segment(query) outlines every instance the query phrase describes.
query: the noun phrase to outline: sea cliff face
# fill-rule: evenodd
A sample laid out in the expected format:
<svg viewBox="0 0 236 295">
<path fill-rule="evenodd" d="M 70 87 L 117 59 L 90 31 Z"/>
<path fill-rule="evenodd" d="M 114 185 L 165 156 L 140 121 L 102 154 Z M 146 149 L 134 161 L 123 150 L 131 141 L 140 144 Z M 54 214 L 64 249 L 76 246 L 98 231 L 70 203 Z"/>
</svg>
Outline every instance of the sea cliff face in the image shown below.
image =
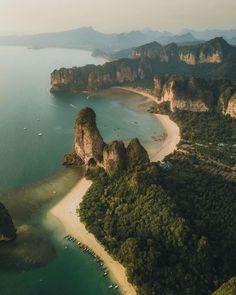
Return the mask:
<svg viewBox="0 0 236 295">
<path fill-rule="evenodd" d="M 139 164 L 145 164 L 149 163 L 149 158 L 146 150 L 143 148 L 138 139 L 133 139 L 126 149 L 123 141 L 114 141 L 108 144 L 105 144 L 96 125 L 96 114 L 91 108 L 85 108 L 78 113 L 74 128 L 74 147 L 72 153 L 66 155 L 64 159 L 64 165 L 72 165 L 79 166 L 81 165 L 92 166 L 96 165 L 103 169 L 110 175 L 118 174 Z"/>
<path fill-rule="evenodd" d="M 170 110 L 173 112 L 177 110 L 199 112 L 216 112 L 234 117 L 236 113 L 236 105 L 235 100 L 236 86 L 232 83 L 230 81 L 208 80 L 191 76 L 189 77 L 173 75 L 175 76 L 156 76 L 154 79 L 154 87 L 153 92 L 157 99 L 157 103 L 170 102 Z"/>
<path fill-rule="evenodd" d="M 236 48 L 232 47 L 222 38 L 217 38 L 198 45 L 179 47 L 173 43 L 164 47 L 156 42 L 150 43 L 139 47 L 133 50 L 132 58 L 121 59 L 112 62 L 108 62 L 101 66 L 89 65 L 82 67 L 76 67 L 69 69 L 62 68 L 62 69 L 53 71 L 51 75 L 51 92 L 78 92 L 86 90 L 98 90 L 109 87 L 113 85 L 118 85 L 126 83 L 132 83 L 148 79 L 152 79 L 157 74 L 190 74 L 206 76 L 228 76 L 236 78 L 236 74 L 233 65 L 236 59 Z M 214 67 L 218 64 L 218 68 Z"/>
<path fill-rule="evenodd" d="M 16 230 L 13 223 L 12 219 L 8 211 L 1 202 L 0 205 L 0 242 L 8 241 L 12 240 L 16 238 Z"/>
<path fill-rule="evenodd" d="M 154 78 L 154 92 L 157 97 L 158 103 L 166 102 L 170 102 L 171 111 L 179 110 L 199 112 L 206 112 L 213 109 L 214 101 L 213 93 L 209 89 L 207 83 L 203 80 L 198 78 L 192 77 L 173 76 L 168 78 L 158 76 Z"/>
<path fill-rule="evenodd" d="M 102 137 L 96 125 L 96 115 L 94 111 L 89 108 L 85 108 L 79 112 L 74 125 L 74 145 L 73 152 L 65 156 L 65 164 L 76 165 L 85 164 L 87 165 L 90 161 L 101 162 L 103 157 L 103 149 L 105 145 L 103 141 Z"/>
<path fill-rule="evenodd" d="M 51 92 L 79 92 L 87 90 L 91 90 L 96 91 L 105 88 L 107 88 L 113 85 L 122 84 L 128 82 L 133 82 L 138 80 L 142 80 L 151 77 L 153 72 L 152 67 L 150 62 L 146 61 L 146 63 L 139 61 L 125 59 L 123 60 L 114 62 L 106 63 L 102 66 L 97 66 L 91 65 L 83 67 L 68 69 L 63 68 L 59 70 L 55 70 L 51 75 Z"/>
<path fill-rule="evenodd" d="M 236 112 L 235 107 L 235 95 L 236 83 L 235 85 L 236 75 L 235 69 L 236 63 L 236 48 L 232 47 L 222 38 L 216 38 L 207 42 L 198 45 L 178 47 L 176 44 L 170 44 L 164 47 L 155 42 L 138 47 L 134 50 L 132 59 L 122 59 L 111 62 L 108 62 L 101 66 L 89 65 L 83 67 L 55 70 L 51 75 L 51 92 L 67 92 L 96 91 L 113 86 L 126 85 L 141 85 L 147 82 L 154 85 L 152 91 L 157 98 L 157 103 L 170 102 L 171 111 L 180 110 L 198 112 L 216 112 L 234 117 Z M 230 75 L 230 79 L 225 79 Z"/>
</svg>

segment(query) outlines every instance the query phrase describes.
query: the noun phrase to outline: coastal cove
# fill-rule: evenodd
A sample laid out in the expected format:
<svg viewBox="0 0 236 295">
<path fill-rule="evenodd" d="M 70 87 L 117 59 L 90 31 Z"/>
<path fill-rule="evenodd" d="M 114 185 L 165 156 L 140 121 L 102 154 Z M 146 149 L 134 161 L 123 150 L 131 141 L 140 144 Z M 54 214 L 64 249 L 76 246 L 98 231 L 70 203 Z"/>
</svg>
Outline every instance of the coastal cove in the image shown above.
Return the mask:
<svg viewBox="0 0 236 295">
<path fill-rule="evenodd" d="M 83 197 L 92 185 L 91 181 L 84 178 L 77 183 L 77 184 L 63 199 L 62 201 L 52 208 L 49 214 L 53 214 L 63 225 L 67 233 L 81 243 L 96 255 L 97 258 L 98 256 L 108 269 L 111 277 L 118 285 L 123 295 L 135 295 L 136 293 L 135 287 L 130 284 L 127 280 L 125 268 L 116 260 L 109 255 L 97 239 L 90 233 L 86 230 L 85 225 L 81 222 L 79 214 L 80 203 L 83 201 Z M 161 146 L 155 155 L 155 160 L 163 161 L 164 157 L 175 150 L 180 139 L 178 126 L 170 120 L 168 116 L 157 115 L 158 120 L 162 123 L 167 135 Z"/>
<path fill-rule="evenodd" d="M 114 93 L 111 91 L 92 94 L 87 93 L 54 95 L 49 94 L 49 74 L 52 69 L 63 65 L 70 66 L 77 62 L 78 66 L 84 63 L 100 63 L 104 60 L 95 59 L 91 57 L 89 52 L 72 50 L 46 49 L 34 51 L 23 48 L 5 48 L 0 48 L 0 63 L 1 67 L 15 83 L 14 88 L 6 77 L 1 77 L 0 81 L 1 89 L 0 95 L 2 110 L 0 125 L 2 140 L 2 151 L 0 156 L 3 165 L 0 172 L 2 177 L 1 190 L 1 199 L 7 205 L 17 224 L 24 231 L 27 227 L 23 222 L 25 213 L 14 205 L 15 201 L 22 202 L 30 213 L 29 222 L 32 227 L 40 225 L 40 234 L 35 236 L 32 230 L 34 244 L 39 242 L 47 244 L 50 254 L 49 263 L 43 264 L 41 268 L 37 269 L 17 271 L 12 270 L 6 271 L 2 269 L 0 273 L 0 291 L 4 290 L 4 294 L 12 294 L 15 283 L 21 282 L 20 294 L 32 294 L 33 289 L 37 295 L 47 289 L 61 294 L 70 287 L 70 294 L 80 293 L 92 294 L 109 294 L 113 292 L 106 287 L 110 284 L 109 278 L 104 280 L 100 268 L 80 250 L 72 245 L 67 245 L 63 238 L 66 232 L 58 221 L 52 216 L 48 216 L 49 209 L 59 201 L 63 202 L 67 197 L 63 198 L 80 179 L 79 172 L 68 170 L 62 167 L 63 154 L 71 150 L 73 142 L 73 122 L 78 111 L 82 108 L 88 106 L 94 109 L 98 116 L 98 125 L 106 142 L 123 139 L 127 143 L 132 137 L 138 137 L 142 143 L 150 153 L 150 157 L 154 160 L 166 141 L 152 139 L 161 137 L 168 132 L 153 115 L 149 114 L 142 105 L 147 103 L 146 98 L 135 94 L 119 91 Z M 18 141 L 18 151 L 12 151 L 12 143 Z M 58 274 L 62 283 L 57 285 L 56 278 Z M 31 249 L 27 249 L 25 256 L 31 255 Z M 65 268 L 68 274 L 63 277 Z M 11 58 L 12 63 L 8 63 L 8 57 Z M 30 279 L 32 284 L 26 285 Z"/>
</svg>

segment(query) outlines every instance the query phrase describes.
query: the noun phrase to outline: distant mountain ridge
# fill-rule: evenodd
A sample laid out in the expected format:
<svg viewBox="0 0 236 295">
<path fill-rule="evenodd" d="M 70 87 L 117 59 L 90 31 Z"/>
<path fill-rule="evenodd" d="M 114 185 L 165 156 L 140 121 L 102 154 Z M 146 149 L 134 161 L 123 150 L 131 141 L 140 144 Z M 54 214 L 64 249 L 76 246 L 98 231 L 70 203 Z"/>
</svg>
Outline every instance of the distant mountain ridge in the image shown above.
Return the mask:
<svg viewBox="0 0 236 295">
<path fill-rule="evenodd" d="M 178 46 L 174 43 L 164 46 L 156 42 L 153 42 L 137 48 L 133 50 L 132 55 L 133 58 L 143 58 L 158 59 L 162 62 L 168 62 L 172 60 L 179 62 L 183 62 L 188 64 L 193 65 L 204 63 L 221 63 L 231 56 L 236 54 L 235 48 L 231 46 L 221 37 L 216 38 L 211 40 L 200 44 L 187 46 Z"/>
<path fill-rule="evenodd" d="M 138 31 L 131 31 L 126 33 L 114 34 L 108 34 L 99 32 L 90 27 L 83 27 L 81 28 L 62 32 L 42 33 L 43 34 L 26 35 L 16 36 L 18 35 L 4 36 L 0 37 L 0 45 L 25 46 L 35 48 L 53 47 L 72 48 L 89 49 L 93 50 L 98 49 L 107 52 L 116 51 L 135 47 L 155 41 L 163 45 L 174 42 L 178 44 L 186 45 L 199 43 L 203 42 L 202 39 L 198 38 L 191 32 L 186 32 L 182 34 L 175 34 L 168 32 L 160 32 L 147 29 Z M 232 36 L 231 39 L 236 36 L 236 32 L 235 35 L 227 35 Z M 217 37 L 222 35 L 216 35 Z"/>
<path fill-rule="evenodd" d="M 182 32 L 182 34 L 189 33 L 195 37 L 196 39 L 201 40 L 207 41 L 216 37 L 222 37 L 228 42 L 232 45 L 236 45 L 236 29 L 220 30 L 218 29 L 198 31 L 186 29 Z"/>
</svg>

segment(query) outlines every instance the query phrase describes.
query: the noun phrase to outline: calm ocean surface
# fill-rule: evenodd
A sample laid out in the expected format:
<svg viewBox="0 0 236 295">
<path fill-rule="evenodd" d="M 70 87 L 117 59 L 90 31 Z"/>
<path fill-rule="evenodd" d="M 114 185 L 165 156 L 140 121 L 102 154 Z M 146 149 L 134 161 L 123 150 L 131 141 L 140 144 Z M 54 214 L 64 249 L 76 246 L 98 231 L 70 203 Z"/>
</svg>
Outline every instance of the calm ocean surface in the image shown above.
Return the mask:
<svg viewBox="0 0 236 295">
<path fill-rule="evenodd" d="M 71 150 L 73 142 L 73 125 L 77 112 L 82 108 L 88 106 L 93 108 L 97 114 L 98 126 L 106 142 L 116 139 L 121 139 L 127 141 L 137 136 L 146 147 L 154 145 L 152 137 L 163 133 L 163 129 L 152 115 L 136 106 L 145 100 L 139 96 L 131 94 L 111 93 L 107 92 L 103 94 L 53 95 L 49 93 L 50 83 L 50 73 L 56 68 L 78 66 L 90 63 L 101 64 L 105 60 L 92 57 L 89 52 L 80 50 L 60 49 L 50 49 L 34 50 L 18 47 L 0 47 L 0 191 L 2 200 L 6 205 L 15 219 L 23 223 L 26 206 L 30 216 L 26 223 L 42 226 L 42 219 L 48 219 L 41 209 L 51 192 L 53 187 L 57 189 L 58 197 L 70 189 L 79 177 L 75 170 L 68 171 L 61 165 L 64 154 Z M 52 234 L 50 240 L 56 254 L 45 266 L 28 271 L 21 271 L 5 270 L 0 266 L 0 295 L 66 294 L 97 295 L 119 293 L 108 289 L 109 279 L 104 279 L 101 270 L 92 259 L 85 255 L 73 245 L 67 245 L 62 239 L 64 234 L 63 229 L 55 220 L 50 220 Z M 24 204 L 24 208 L 17 208 L 16 200 L 20 203 Z M 37 136 L 40 132 L 44 136 Z M 35 218 L 35 214 L 40 217 Z"/>
</svg>

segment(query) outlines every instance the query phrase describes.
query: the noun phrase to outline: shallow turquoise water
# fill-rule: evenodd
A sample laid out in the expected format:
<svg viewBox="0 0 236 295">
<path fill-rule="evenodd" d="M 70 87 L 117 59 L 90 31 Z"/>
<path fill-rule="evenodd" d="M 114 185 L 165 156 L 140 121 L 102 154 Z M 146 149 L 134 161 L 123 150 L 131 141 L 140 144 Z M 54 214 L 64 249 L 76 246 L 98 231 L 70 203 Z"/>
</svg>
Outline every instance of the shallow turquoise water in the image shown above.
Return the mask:
<svg viewBox="0 0 236 295">
<path fill-rule="evenodd" d="M 102 59 L 92 58 L 89 52 L 79 50 L 57 49 L 30 50 L 25 48 L 9 47 L 0 47 L 0 176 L 0 192 L 5 193 L 17 188 L 25 187 L 44 179 L 60 170 L 64 169 L 61 164 L 64 154 L 71 150 L 73 142 L 73 125 L 77 112 L 82 108 L 88 106 L 96 110 L 98 126 L 106 142 L 116 139 L 128 140 L 134 137 L 139 137 L 144 145 L 149 146 L 152 141 L 151 136 L 160 134 L 164 131 L 156 119 L 146 112 L 136 107 L 143 100 L 140 96 L 128 94 L 112 93 L 107 92 L 106 94 L 51 95 L 49 91 L 50 83 L 50 72 L 55 68 L 77 66 L 89 63 L 103 63 Z M 63 294 L 73 294 L 90 295 L 111 294 L 115 292 L 107 289 L 109 282 L 102 277 L 101 269 L 89 258 L 76 248 L 71 246 L 66 250 L 62 241 L 63 230 L 58 223 L 53 225 L 59 229 L 60 234 L 50 239 L 56 251 L 56 258 L 42 268 L 26 272 L 21 272 L 0 270 L 0 295 Z M 43 133 L 43 136 L 39 137 L 37 133 Z M 10 199 L 14 196 L 8 193 Z M 37 211 L 33 212 L 37 215 Z"/>
</svg>

